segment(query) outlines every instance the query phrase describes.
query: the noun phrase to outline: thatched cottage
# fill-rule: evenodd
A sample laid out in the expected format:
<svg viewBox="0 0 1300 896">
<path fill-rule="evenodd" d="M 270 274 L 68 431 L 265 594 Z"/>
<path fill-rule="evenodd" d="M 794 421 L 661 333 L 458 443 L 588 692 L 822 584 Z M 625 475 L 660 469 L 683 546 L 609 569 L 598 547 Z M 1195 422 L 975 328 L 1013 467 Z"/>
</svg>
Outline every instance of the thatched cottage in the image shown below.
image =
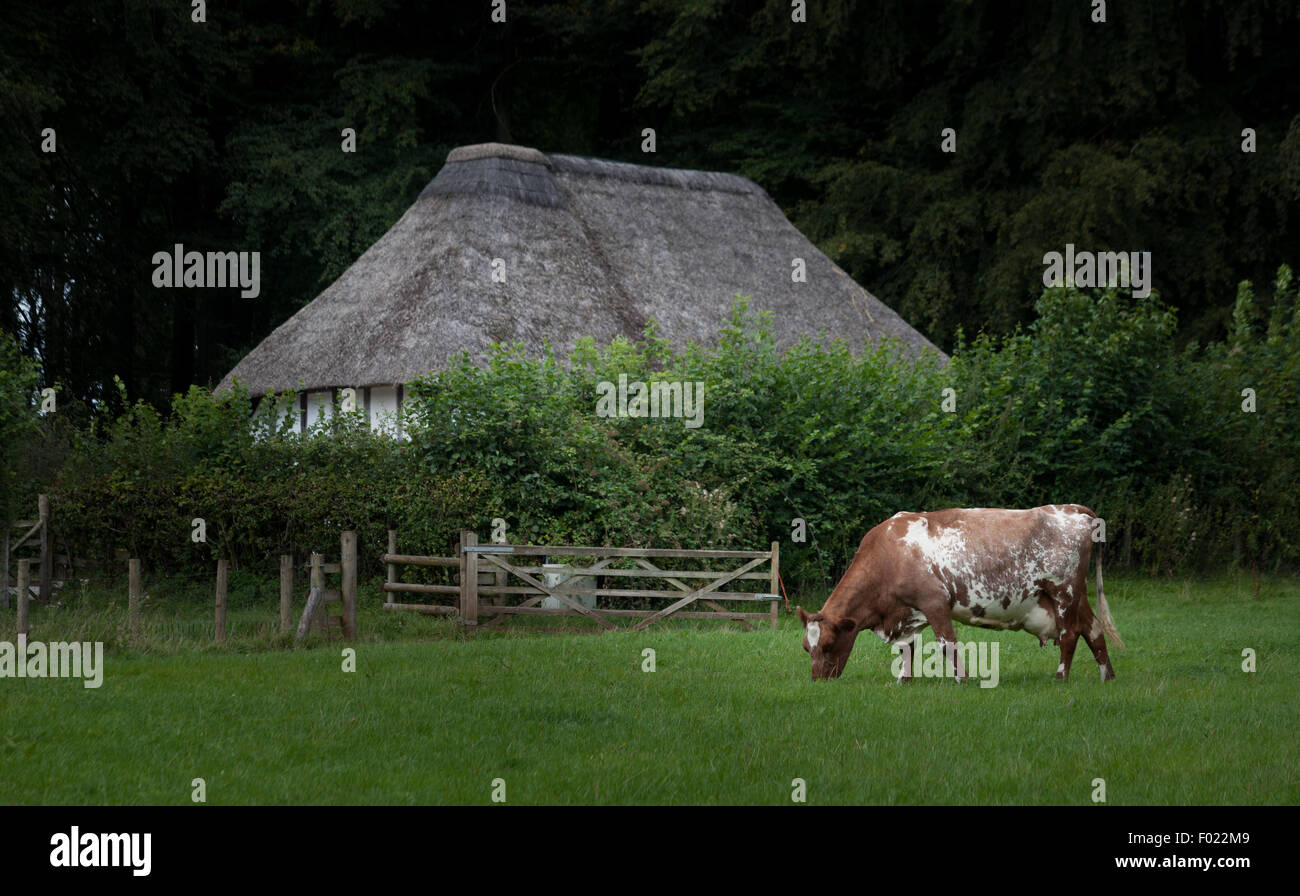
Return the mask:
<svg viewBox="0 0 1300 896">
<path fill-rule="evenodd" d="M 889 308 L 863 289 L 797 231 L 763 189 L 747 178 L 725 173 L 660 168 L 565 155 L 547 155 L 530 148 L 492 143 L 458 148 L 401 219 L 324 292 L 271 333 L 224 378 L 219 390 L 238 379 L 256 396 L 293 389 L 298 394 L 293 411 L 299 427 L 310 426 L 343 388 L 352 387 L 375 427 L 383 425 L 402 404 L 404 383 L 446 364 L 459 351 L 482 356 L 490 343 L 520 341 L 538 353 L 548 341 L 561 356 L 584 334 L 603 343 L 621 334 L 636 339 L 651 316 L 673 345 L 713 340 L 738 293 L 751 296 L 756 307 L 772 310 L 778 347 L 793 345 L 803 334 L 840 336 L 858 344 L 895 336 L 913 354 L 937 348 Z M 804 260 L 805 278 L 795 280 L 796 259 Z"/>
</svg>

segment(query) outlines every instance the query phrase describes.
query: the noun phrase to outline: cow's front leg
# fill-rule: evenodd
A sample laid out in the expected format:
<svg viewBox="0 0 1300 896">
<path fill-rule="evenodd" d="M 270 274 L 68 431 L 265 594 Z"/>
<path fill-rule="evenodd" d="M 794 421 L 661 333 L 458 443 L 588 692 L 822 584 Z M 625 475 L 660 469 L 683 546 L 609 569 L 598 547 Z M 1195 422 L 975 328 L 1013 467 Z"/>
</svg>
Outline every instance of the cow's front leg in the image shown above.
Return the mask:
<svg viewBox="0 0 1300 896">
<path fill-rule="evenodd" d="M 962 659 L 950 614 L 945 607 L 943 609 L 925 610 L 926 618 L 935 634 L 939 638 L 944 654 L 945 669 L 952 667 L 956 681 L 965 681 L 966 676 Z"/>
<path fill-rule="evenodd" d="M 901 664 L 897 667 L 899 671 L 896 680 L 901 683 L 911 682 L 913 678 L 913 667 L 916 638 L 914 637 L 909 640 L 896 645 Z"/>
</svg>

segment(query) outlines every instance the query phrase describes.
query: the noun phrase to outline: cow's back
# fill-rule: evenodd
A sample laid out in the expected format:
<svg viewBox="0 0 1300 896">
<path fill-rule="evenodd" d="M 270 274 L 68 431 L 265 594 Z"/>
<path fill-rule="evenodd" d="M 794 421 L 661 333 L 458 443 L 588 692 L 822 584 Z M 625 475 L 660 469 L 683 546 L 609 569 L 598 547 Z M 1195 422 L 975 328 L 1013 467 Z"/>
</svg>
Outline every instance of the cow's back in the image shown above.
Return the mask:
<svg viewBox="0 0 1300 896">
<path fill-rule="evenodd" d="M 1025 628 L 1042 637 L 1055 637 L 1058 596 L 1067 603 L 1083 598 L 1079 568 L 1086 575 L 1094 513 L 1080 505 L 1050 505 L 1024 510 L 982 508 L 956 509 L 924 513 L 899 513 L 872 531 L 877 534 L 873 551 L 895 552 L 897 568 L 892 575 L 898 601 L 911 605 L 941 588 L 947 594 L 954 619 L 987 628 Z M 1053 595 L 1050 605 L 1044 595 Z"/>
</svg>

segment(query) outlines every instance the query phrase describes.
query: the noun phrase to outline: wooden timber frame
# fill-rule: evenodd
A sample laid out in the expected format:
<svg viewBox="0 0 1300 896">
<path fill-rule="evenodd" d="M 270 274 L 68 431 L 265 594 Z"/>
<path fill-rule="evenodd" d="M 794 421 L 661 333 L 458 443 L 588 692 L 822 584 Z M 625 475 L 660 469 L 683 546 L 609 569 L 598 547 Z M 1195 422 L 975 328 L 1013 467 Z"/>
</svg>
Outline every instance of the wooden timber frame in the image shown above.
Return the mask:
<svg viewBox="0 0 1300 896">
<path fill-rule="evenodd" d="M 537 545 L 479 544 L 476 532 L 462 531 L 458 558 L 397 554 L 395 531 L 389 531 L 389 550 L 380 558 L 387 566 L 384 609 L 458 616 L 465 627 L 477 626 L 481 615 L 492 617 L 485 627 L 498 627 L 515 615 L 584 616 L 605 630 L 642 630 L 667 617 L 732 621 L 751 631 L 750 621 L 767 620 L 774 630 L 778 624 L 779 541 L 765 551 L 701 550 Z M 398 566 L 457 567 L 457 585 L 403 583 L 398 579 Z M 675 590 L 576 587 L 582 578 L 595 577 L 660 579 Z M 603 596 L 670 600 L 659 610 L 586 607 L 579 598 Z M 425 594 L 456 598 L 453 606 L 394 602 L 393 595 L 401 593 Z M 733 569 L 674 569 L 685 564 L 663 563 L 676 560 L 738 561 Z M 541 566 L 542 561 L 562 559 L 586 563 L 563 568 L 564 582 L 548 586 L 546 576 L 561 571 Z M 768 582 L 766 592 L 722 591 L 727 584 L 744 580 Z M 767 602 L 767 610 L 755 612 L 724 607 L 721 602 Z M 618 560 L 631 560 L 636 569 L 614 568 L 610 564 Z M 629 627 L 613 624 L 620 617 L 640 620 Z M 548 597 L 560 602 L 561 607 L 538 606 Z"/>
</svg>

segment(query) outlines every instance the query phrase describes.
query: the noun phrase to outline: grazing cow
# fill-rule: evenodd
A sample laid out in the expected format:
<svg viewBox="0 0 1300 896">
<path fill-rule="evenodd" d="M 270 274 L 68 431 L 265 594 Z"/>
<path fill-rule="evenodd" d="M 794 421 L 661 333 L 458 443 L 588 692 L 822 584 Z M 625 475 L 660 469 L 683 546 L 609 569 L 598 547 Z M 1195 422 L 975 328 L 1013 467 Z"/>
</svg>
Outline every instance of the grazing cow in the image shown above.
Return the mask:
<svg viewBox="0 0 1300 896">
<path fill-rule="evenodd" d="M 1098 616 L 1087 603 L 1087 573 L 1092 549 L 1095 514 L 1081 505 L 1051 505 L 1027 510 L 985 509 L 954 509 L 925 513 L 900 512 L 867 532 L 850 565 L 820 612 L 809 615 L 801 606 L 798 611 L 805 628 L 804 648 L 811 654 L 813 680 L 840 677 L 858 634 L 868 629 L 890 644 L 904 646 L 902 680 L 912 677 L 912 649 L 918 632 L 928 624 L 944 645 L 958 679 L 964 677 L 952 621 L 1001 630 L 1024 630 L 1038 637 L 1041 646 L 1050 639 L 1061 646 L 1057 679 L 1067 679 L 1078 637 L 1083 636 L 1098 662 L 1103 682 L 1115 678 L 1103 632 L 1124 648 L 1112 621 L 1103 592 L 1101 553 L 1097 563 Z"/>
</svg>

